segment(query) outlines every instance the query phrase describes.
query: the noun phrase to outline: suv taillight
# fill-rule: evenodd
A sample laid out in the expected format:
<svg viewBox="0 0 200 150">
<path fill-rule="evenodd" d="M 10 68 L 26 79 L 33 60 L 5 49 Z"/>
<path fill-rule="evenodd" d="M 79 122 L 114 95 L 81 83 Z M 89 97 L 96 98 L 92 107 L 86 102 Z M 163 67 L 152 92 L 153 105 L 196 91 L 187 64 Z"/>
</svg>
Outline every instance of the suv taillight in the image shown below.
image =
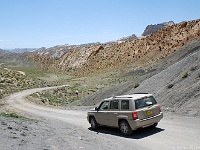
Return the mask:
<svg viewBox="0 0 200 150">
<path fill-rule="evenodd" d="M 160 104 L 158 104 L 159 114 L 161 112 L 161 108 Z"/>
<path fill-rule="evenodd" d="M 137 111 L 133 111 L 132 114 L 132 119 L 134 120 L 138 119 Z"/>
</svg>

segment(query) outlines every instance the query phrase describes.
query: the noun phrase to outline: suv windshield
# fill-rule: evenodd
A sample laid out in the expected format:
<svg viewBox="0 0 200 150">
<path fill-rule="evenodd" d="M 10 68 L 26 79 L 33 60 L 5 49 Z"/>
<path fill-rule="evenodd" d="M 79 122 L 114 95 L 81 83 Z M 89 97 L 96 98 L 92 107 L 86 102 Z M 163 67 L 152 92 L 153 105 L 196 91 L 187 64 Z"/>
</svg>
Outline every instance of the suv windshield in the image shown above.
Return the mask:
<svg viewBox="0 0 200 150">
<path fill-rule="evenodd" d="M 153 96 L 149 96 L 151 97 L 143 97 L 145 98 L 135 100 L 135 108 L 137 109 L 145 107 L 151 105 L 157 104 L 157 103 Z"/>
</svg>

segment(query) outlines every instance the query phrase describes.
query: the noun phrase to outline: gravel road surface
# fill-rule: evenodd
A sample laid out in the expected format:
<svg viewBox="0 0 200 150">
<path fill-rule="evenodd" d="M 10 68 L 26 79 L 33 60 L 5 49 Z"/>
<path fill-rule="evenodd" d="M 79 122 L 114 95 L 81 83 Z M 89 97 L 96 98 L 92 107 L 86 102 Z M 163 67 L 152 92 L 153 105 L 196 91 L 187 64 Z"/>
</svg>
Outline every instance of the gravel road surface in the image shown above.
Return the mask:
<svg viewBox="0 0 200 150">
<path fill-rule="evenodd" d="M 41 150 L 70 150 L 82 149 L 91 150 L 95 149 L 100 150 L 131 150 L 135 149 L 140 150 L 140 149 L 153 150 L 168 150 L 172 149 L 183 150 L 200 150 L 200 118 L 196 117 L 187 117 L 174 115 L 171 113 L 165 113 L 163 118 L 156 129 L 147 128 L 136 131 L 130 137 L 122 137 L 118 129 L 114 129 L 103 127 L 96 131 L 92 131 L 89 124 L 86 119 L 87 111 L 82 109 L 80 110 L 73 110 L 59 109 L 39 106 L 28 102 L 25 98 L 28 94 L 56 87 L 49 87 L 47 88 L 40 88 L 27 90 L 13 94 L 6 98 L 9 110 L 19 111 L 23 114 L 37 118 L 38 121 L 25 121 L 18 119 L 0 117 L 0 145 L 1 149 L 16 150 L 32 150 L 36 149 Z"/>
</svg>

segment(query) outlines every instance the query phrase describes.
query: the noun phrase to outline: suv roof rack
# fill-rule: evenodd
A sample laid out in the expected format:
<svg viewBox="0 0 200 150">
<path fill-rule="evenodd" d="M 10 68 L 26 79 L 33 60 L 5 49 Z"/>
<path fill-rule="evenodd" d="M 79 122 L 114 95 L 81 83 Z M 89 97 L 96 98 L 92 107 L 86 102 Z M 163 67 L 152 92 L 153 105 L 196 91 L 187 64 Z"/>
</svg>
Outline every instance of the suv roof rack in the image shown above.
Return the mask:
<svg viewBox="0 0 200 150">
<path fill-rule="evenodd" d="M 134 94 L 147 94 L 149 93 L 142 92 L 140 93 L 131 93 Z"/>
<path fill-rule="evenodd" d="M 133 98 L 131 96 L 127 95 L 128 96 L 123 95 L 121 96 L 115 96 L 112 98 Z"/>
<path fill-rule="evenodd" d="M 116 96 L 112 96 L 112 98 L 133 98 L 133 95 L 136 94 L 149 94 L 147 93 L 131 93 L 133 94 L 122 95 Z"/>
</svg>

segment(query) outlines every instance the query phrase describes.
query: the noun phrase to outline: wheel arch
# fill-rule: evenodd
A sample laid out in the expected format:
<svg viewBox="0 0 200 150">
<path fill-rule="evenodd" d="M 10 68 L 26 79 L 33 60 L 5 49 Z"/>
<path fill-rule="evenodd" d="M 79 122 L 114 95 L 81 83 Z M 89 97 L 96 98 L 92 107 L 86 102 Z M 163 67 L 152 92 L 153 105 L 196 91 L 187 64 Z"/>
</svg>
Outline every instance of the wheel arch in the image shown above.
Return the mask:
<svg viewBox="0 0 200 150">
<path fill-rule="evenodd" d="M 127 120 L 128 118 L 128 116 L 124 115 L 119 115 L 118 118 L 118 128 L 119 126 L 119 125 L 122 120 L 124 120 L 129 123 Z"/>
<path fill-rule="evenodd" d="M 121 121 L 126 121 L 129 125 L 129 123 L 126 118 L 119 118 L 118 121 L 118 129 Z"/>
</svg>

